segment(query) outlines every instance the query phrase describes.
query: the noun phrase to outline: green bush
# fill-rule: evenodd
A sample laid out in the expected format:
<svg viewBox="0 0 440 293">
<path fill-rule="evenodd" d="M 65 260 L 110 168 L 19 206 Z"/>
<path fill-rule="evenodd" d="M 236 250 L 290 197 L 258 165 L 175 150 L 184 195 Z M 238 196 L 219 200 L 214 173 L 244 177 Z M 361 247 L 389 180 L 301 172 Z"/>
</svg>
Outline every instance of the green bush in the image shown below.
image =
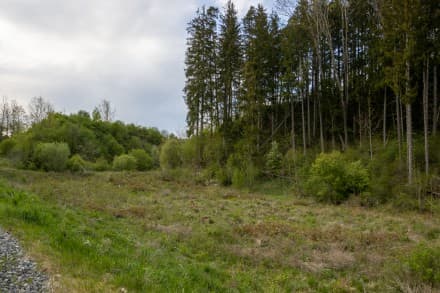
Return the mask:
<svg viewBox="0 0 440 293">
<path fill-rule="evenodd" d="M 266 154 L 266 170 L 271 176 L 280 174 L 282 167 L 283 156 L 279 150 L 278 143 L 275 141 L 273 141 L 271 147 L 270 151 Z"/>
<path fill-rule="evenodd" d="M 233 186 L 241 188 L 242 187 L 250 187 L 254 184 L 259 173 L 257 168 L 254 164 L 249 156 L 245 156 L 235 153 L 230 156 L 227 162 L 226 171 L 227 169 L 227 177 L 222 179 L 225 182 L 231 182 Z"/>
<path fill-rule="evenodd" d="M 46 171 L 56 171 L 58 172 L 66 170 L 67 163 L 70 155 L 70 149 L 66 143 L 41 143 L 36 146 L 33 157 L 34 159 L 35 166 L 42 169 Z"/>
<path fill-rule="evenodd" d="M 193 138 L 186 139 L 181 146 L 182 154 L 182 162 L 185 167 L 194 168 L 196 168 L 198 164 L 198 142 L 199 138 L 197 137 L 191 137 Z"/>
<path fill-rule="evenodd" d="M 9 138 L 7 139 L 3 139 L 0 144 L 0 155 L 4 156 L 8 155 L 15 146 L 17 142 L 13 139 Z"/>
<path fill-rule="evenodd" d="M 87 163 L 79 154 L 77 154 L 73 156 L 68 160 L 67 165 L 68 170 L 69 170 L 75 173 L 82 173 L 86 172 L 88 168 Z"/>
<path fill-rule="evenodd" d="M 182 151 L 181 146 L 178 140 L 174 139 L 168 139 L 162 147 L 160 154 L 160 166 L 164 169 L 174 169 L 181 166 L 182 164 Z"/>
<path fill-rule="evenodd" d="M 423 282 L 421 283 L 427 284 L 435 288 L 440 287 L 440 247 L 436 247 L 430 248 L 425 245 L 421 245 L 417 247 L 407 259 L 405 263 L 409 274 L 413 280 L 418 283 Z"/>
<path fill-rule="evenodd" d="M 352 162 L 348 162 L 340 152 L 334 152 L 327 154 L 320 154 L 310 168 L 309 176 L 305 184 L 305 190 L 307 194 L 314 196 L 319 200 L 332 202 L 333 203 L 339 203 L 347 199 L 352 194 L 358 194 L 367 190 L 369 183 L 369 177 L 367 169 L 362 166 L 360 161 Z"/>
<path fill-rule="evenodd" d="M 108 161 L 103 157 L 99 157 L 93 164 L 92 162 L 92 169 L 99 172 L 110 170 L 111 167 Z"/>
<path fill-rule="evenodd" d="M 113 163 L 113 169 L 117 171 L 125 171 L 123 170 L 130 171 L 135 170 L 137 166 L 137 163 L 136 158 L 131 155 L 123 154 L 124 155 L 117 156 L 114 158 Z"/>
<path fill-rule="evenodd" d="M 129 155 L 133 156 L 136 160 L 136 169 L 140 171 L 145 171 L 150 170 L 154 167 L 153 166 L 154 163 L 152 158 L 145 150 L 141 149 L 135 149 L 130 151 Z"/>
</svg>

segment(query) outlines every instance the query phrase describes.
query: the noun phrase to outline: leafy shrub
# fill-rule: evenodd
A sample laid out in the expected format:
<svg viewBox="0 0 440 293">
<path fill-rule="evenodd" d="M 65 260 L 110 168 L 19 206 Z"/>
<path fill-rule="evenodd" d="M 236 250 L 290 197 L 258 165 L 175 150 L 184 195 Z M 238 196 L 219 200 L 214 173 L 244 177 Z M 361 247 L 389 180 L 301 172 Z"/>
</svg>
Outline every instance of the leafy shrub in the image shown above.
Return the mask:
<svg viewBox="0 0 440 293">
<path fill-rule="evenodd" d="M 133 156 L 136 160 L 136 169 L 140 171 L 144 171 L 151 170 L 153 167 L 153 160 L 152 158 L 145 150 L 141 149 L 135 149 L 130 151 L 129 155 Z"/>
<path fill-rule="evenodd" d="M 0 155 L 4 156 L 8 155 L 15 146 L 17 142 L 13 139 L 8 138 L 10 139 L 5 139 L 1 141 L 0 146 Z"/>
<path fill-rule="evenodd" d="M 98 171 L 106 171 L 110 169 L 110 165 L 108 161 L 103 157 L 101 157 L 97 159 L 92 165 L 93 170 Z"/>
<path fill-rule="evenodd" d="M 217 165 L 221 162 L 224 152 L 222 140 L 222 137 L 218 134 L 217 134 L 213 136 L 206 136 L 206 137 L 203 142 L 203 158 L 202 158 L 204 166 L 213 165 Z"/>
<path fill-rule="evenodd" d="M 86 172 L 87 168 L 87 162 L 78 154 L 76 154 L 69 159 L 67 163 L 67 168 L 71 171 L 75 173 L 82 173 Z"/>
<path fill-rule="evenodd" d="M 275 141 L 273 141 L 271 147 L 270 151 L 266 154 L 266 171 L 272 175 L 279 175 L 280 172 L 282 168 L 282 161 L 283 157 L 280 151 L 279 150 L 278 143 Z"/>
<path fill-rule="evenodd" d="M 197 137 L 192 137 L 186 140 L 185 140 L 181 146 L 182 156 L 182 162 L 186 167 L 195 168 L 197 167 L 198 161 L 198 149 L 197 147 L 199 138 Z"/>
<path fill-rule="evenodd" d="M 153 161 L 153 168 L 159 168 L 160 166 L 160 152 L 158 147 L 156 146 L 152 146 L 150 153 L 151 156 Z"/>
<path fill-rule="evenodd" d="M 162 147 L 160 154 L 160 164 L 163 169 L 174 169 L 181 166 L 182 164 L 182 151 L 181 146 L 178 140 L 174 139 L 168 139 Z"/>
<path fill-rule="evenodd" d="M 362 166 L 360 161 L 352 162 L 347 161 L 340 152 L 333 152 L 329 154 L 320 154 L 312 165 L 310 171 L 309 177 L 305 184 L 306 193 L 316 197 L 317 199 L 334 203 L 339 203 L 345 200 L 353 193 L 358 194 L 366 190 L 369 184 L 369 178 L 367 169 Z"/>
<path fill-rule="evenodd" d="M 436 247 L 430 248 L 425 245 L 421 245 L 416 248 L 406 260 L 405 265 L 407 272 L 405 272 L 409 275 L 413 282 L 427 284 L 434 288 L 440 287 L 440 247 Z"/>
<path fill-rule="evenodd" d="M 215 175 L 216 179 L 220 184 L 224 186 L 228 186 L 232 184 L 232 180 L 231 176 L 229 176 L 227 168 L 222 168 L 218 169 Z"/>
<path fill-rule="evenodd" d="M 36 166 L 46 171 L 55 171 L 59 172 L 65 170 L 67 165 L 68 159 L 70 155 L 70 149 L 66 143 L 41 143 L 37 145 L 34 154 L 34 162 Z"/>
<path fill-rule="evenodd" d="M 137 166 L 137 163 L 136 158 L 131 155 L 123 154 L 124 155 L 117 156 L 114 158 L 113 163 L 113 169 L 118 171 L 122 171 L 126 170 L 128 171 L 135 170 Z"/>
<path fill-rule="evenodd" d="M 226 182 L 230 181 L 234 187 L 251 187 L 255 182 L 259 172 L 249 156 L 243 156 L 238 153 L 235 153 L 230 156 L 228 160 L 226 168 L 228 176 L 227 178 L 223 178 L 223 181 Z"/>
</svg>

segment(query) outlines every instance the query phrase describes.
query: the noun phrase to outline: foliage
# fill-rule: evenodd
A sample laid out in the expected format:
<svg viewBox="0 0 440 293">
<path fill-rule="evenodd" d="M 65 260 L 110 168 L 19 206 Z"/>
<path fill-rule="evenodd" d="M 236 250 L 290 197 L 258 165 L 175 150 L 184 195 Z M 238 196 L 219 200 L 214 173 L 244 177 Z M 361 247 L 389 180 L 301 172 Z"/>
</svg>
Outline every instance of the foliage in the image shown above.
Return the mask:
<svg viewBox="0 0 440 293">
<path fill-rule="evenodd" d="M 196 169 L 199 162 L 198 161 L 198 152 L 200 140 L 200 138 L 194 136 L 194 137 L 189 138 L 184 141 L 181 146 L 182 156 L 182 164 L 187 167 Z"/>
<path fill-rule="evenodd" d="M 33 156 L 33 160 L 36 166 L 46 171 L 63 171 L 66 169 L 68 160 L 70 155 L 70 151 L 69 146 L 65 143 L 41 143 L 36 146 Z"/>
<path fill-rule="evenodd" d="M 125 124 L 119 121 L 114 122 L 99 120 L 92 120 L 87 112 L 81 111 L 76 114 L 66 115 L 51 112 L 46 116 L 40 120 L 35 120 L 31 127 L 26 131 L 15 135 L 11 138 L 3 140 L 0 145 L 1 154 L 9 157 L 13 157 L 23 168 L 31 168 L 31 163 L 29 159 L 34 151 L 35 146 L 40 143 L 50 143 L 63 142 L 67 143 L 72 154 L 77 154 L 87 161 L 94 161 L 101 157 L 105 157 L 107 161 L 112 161 L 114 157 L 128 152 L 133 149 L 152 149 L 160 145 L 163 139 L 162 135 L 156 128 L 147 128 L 138 126 L 131 124 Z"/>
<path fill-rule="evenodd" d="M 438 261 L 440 258 L 440 247 L 436 246 L 430 247 L 426 245 L 420 245 L 415 249 L 412 252 L 404 261 L 406 273 L 403 277 L 409 279 L 410 282 L 416 283 L 423 283 L 428 285 L 433 288 L 440 288 L 440 262 Z"/>
<path fill-rule="evenodd" d="M 68 160 L 67 165 L 67 169 L 75 173 L 83 173 L 87 171 L 88 167 L 88 163 L 78 154 L 75 154 L 77 155 L 74 155 Z"/>
<path fill-rule="evenodd" d="M 138 165 L 137 161 L 135 157 L 131 155 L 123 154 L 124 155 L 117 156 L 114 158 L 112 166 L 114 170 L 119 171 L 131 171 L 136 169 Z"/>
<path fill-rule="evenodd" d="M 153 160 L 152 158 L 145 150 L 141 149 L 134 149 L 129 152 L 129 155 L 133 156 L 136 160 L 136 169 L 139 171 L 144 171 L 151 170 L 153 167 Z"/>
<path fill-rule="evenodd" d="M 252 187 L 256 181 L 259 174 L 259 171 L 252 160 L 249 156 L 241 152 L 238 152 L 231 155 L 228 159 L 226 166 L 227 174 L 227 178 L 221 178 L 224 184 L 225 183 L 231 182 L 233 186 L 238 187 Z M 224 176 L 224 174 L 220 173 L 219 176 Z"/>
<path fill-rule="evenodd" d="M 160 156 L 160 165 L 162 169 L 174 169 L 181 166 L 182 162 L 182 150 L 180 142 L 176 139 L 170 139 L 165 142 L 161 149 Z"/>
<path fill-rule="evenodd" d="M 320 200 L 327 201 L 334 203 L 339 203 L 347 199 L 352 194 L 358 194 L 368 189 L 369 181 L 369 175 L 367 169 L 363 167 L 360 161 L 352 162 L 348 162 L 340 152 L 333 152 L 328 154 L 320 154 L 312 165 L 309 173 L 309 177 L 305 184 L 306 192 Z"/>
<path fill-rule="evenodd" d="M 92 166 L 93 170 L 98 171 L 106 171 L 111 169 L 111 167 L 109 163 L 104 157 L 99 157 L 93 164 L 92 162 Z"/>
<path fill-rule="evenodd" d="M 266 170 L 269 174 L 274 175 L 279 175 L 280 172 L 282 168 L 283 155 L 281 153 L 279 149 L 278 144 L 275 140 L 274 142 L 272 142 L 270 151 L 266 154 Z"/>
</svg>

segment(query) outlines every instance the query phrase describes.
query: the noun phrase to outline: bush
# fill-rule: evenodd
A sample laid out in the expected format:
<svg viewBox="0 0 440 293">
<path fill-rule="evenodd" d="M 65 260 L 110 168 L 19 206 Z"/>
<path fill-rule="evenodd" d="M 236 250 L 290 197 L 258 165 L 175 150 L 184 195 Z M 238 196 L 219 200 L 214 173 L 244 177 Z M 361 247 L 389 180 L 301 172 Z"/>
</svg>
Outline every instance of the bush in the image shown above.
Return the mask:
<svg viewBox="0 0 440 293">
<path fill-rule="evenodd" d="M 123 154 L 124 155 L 117 156 L 114 158 L 113 163 L 113 169 L 117 171 L 122 171 L 126 170 L 128 171 L 135 170 L 137 166 L 137 163 L 136 158 L 131 155 Z"/>
<path fill-rule="evenodd" d="M 163 170 L 164 169 L 174 169 L 181 166 L 182 164 L 182 151 L 181 146 L 178 140 L 174 139 L 170 139 L 165 142 L 165 143 L 162 148 L 160 154 L 160 164 Z"/>
<path fill-rule="evenodd" d="M 8 155 L 15 146 L 17 142 L 13 139 L 8 138 L 1 141 L 0 146 L 0 155 L 4 156 Z"/>
<path fill-rule="evenodd" d="M 106 171 L 110 169 L 110 165 L 108 161 L 103 157 L 99 157 L 95 162 L 96 163 L 92 163 L 92 166 L 93 170 L 98 171 Z"/>
<path fill-rule="evenodd" d="M 407 259 L 405 263 L 408 274 L 412 280 L 417 283 L 422 283 L 427 284 L 435 288 L 440 287 L 440 247 L 429 248 L 425 245 L 421 245 L 415 249 Z"/>
<path fill-rule="evenodd" d="M 201 138 L 196 137 L 192 137 L 188 139 L 184 141 L 185 142 L 181 145 L 182 157 L 182 162 L 185 167 L 194 168 L 198 167 L 198 140 Z"/>
<path fill-rule="evenodd" d="M 130 155 L 136 159 L 136 169 L 140 171 L 144 171 L 151 170 L 153 167 L 153 160 L 152 158 L 145 150 L 141 149 L 135 149 L 130 151 L 129 155 Z"/>
<path fill-rule="evenodd" d="M 369 178 L 367 169 L 362 166 L 360 161 L 352 162 L 347 161 L 340 152 L 333 152 L 329 154 L 320 154 L 312 165 L 309 176 L 305 184 L 306 193 L 315 197 L 320 200 L 327 201 L 334 203 L 339 203 L 347 199 L 352 194 L 358 194 L 367 190 L 369 183 Z"/>
<path fill-rule="evenodd" d="M 241 188 L 242 187 L 251 187 L 255 182 L 258 175 L 258 170 L 252 161 L 250 157 L 242 156 L 236 153 L 230 156 L 228 160 L 226 168 L 227 172 L 227 177 L 223 173 L 224 178 L 222 178 L 223 183 L 231 182 L 233 186 Z"/>
<path fill-rule="evenodd" d="M 66 143 L 39 143 L 35 149 L 34 156 L 34 162 L 37 167 L 42 169 L 46 171 L 56 171 L 58 172 L 66 170 L 67 163 L 70 155 L 70 149 Z"/>
<path fill-rule="evenodd" d="M 280 151 L 279 150 L 278 143 L 275 141 L 272 143 L 270 151 L 266 154 L 266 171 L 271 175 L 280 175 L 280 172 L 282 168 L 282 161 L 283 157 Z"/>
<path fill-rule="evenodd" d="M 78 154 L 76 154 L 69 159 L 67 163 L 67 168 L 71 171 L 75 173 L 83 173 L 87 171 L 87 162 Z"/>
</svg>

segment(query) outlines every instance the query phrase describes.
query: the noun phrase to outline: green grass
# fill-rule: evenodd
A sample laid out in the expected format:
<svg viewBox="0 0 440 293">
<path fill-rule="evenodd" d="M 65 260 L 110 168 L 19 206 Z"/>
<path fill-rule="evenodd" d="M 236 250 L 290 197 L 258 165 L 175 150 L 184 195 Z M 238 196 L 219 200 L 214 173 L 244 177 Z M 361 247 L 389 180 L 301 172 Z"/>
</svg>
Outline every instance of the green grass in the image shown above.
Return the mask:
<svg viewBox="0 0 440 293">
<path fill-rule="evenodd" d="M 432 255 L 437 256 L 440 245 L 440 218 L 438 214 L 396 211 L 388 206 L 374 209 L 362 208 L 353 201 L 337 206 L 320 204 L 306 198 L 295 197 L 288 186 L 265 184 L 257 188 L 260 192 L 194 184 L 189 180 L 171 181 L 157 173 L 100 173 L 82 176 L 26 171 L 3 168 L 0 173 L 0 224 L 20 239 L 27 250 L 52 276 L 54 291 L 100 292 L 117 291 L 124 288 L 131 292 L 208 292 L 250 292 L 254 291 L 277 292 L 380 292 L 437 287 L 438 267 L 430 268 Z"/>
</svg>

